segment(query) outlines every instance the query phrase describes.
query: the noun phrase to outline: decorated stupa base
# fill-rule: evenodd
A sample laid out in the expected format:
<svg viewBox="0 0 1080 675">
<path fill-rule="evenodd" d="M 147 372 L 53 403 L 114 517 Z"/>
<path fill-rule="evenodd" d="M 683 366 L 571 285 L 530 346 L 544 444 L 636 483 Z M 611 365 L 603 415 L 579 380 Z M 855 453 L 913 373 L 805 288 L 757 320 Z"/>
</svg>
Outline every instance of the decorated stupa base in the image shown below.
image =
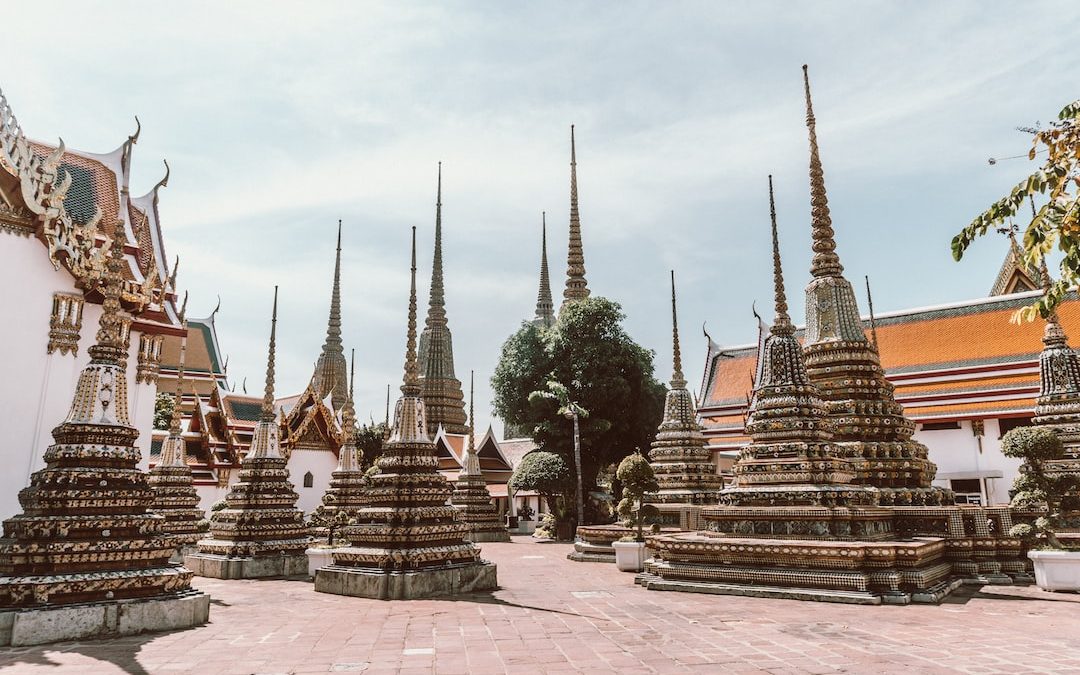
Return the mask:
<svg viewBox="0 0 1080 675">
<path fill-rule="evenodd" d="M 22 512 L 4 522 L 0 550 L 0 645 L 38 644 L 67 639 L 84 639 L 188 627 L 206 622 L 210 598 L 190 589 L 191 571 L 168 563 L 175 544 L 165 530 L 165 519 L 148 511 L 154 498 L 145 473 L 139 470 L 140 450 L 134 445 L 139 433 L 128 419 L 127 382 L 123 356 L 126 345 L 120 336 L 120 305 L 123 228 L 118 224 L 106 268 L 103 309 L 96 344 L 89 349 L 91 360 L 81 373 L 67 418 L 53 430 L 54 443 L 44 452 L 45 467 L 31 475 L 30 484 L 18 494 Z"/>
<path fill-rule="evenodd" d="M 204 513 L 198 506 L 198 496 L 194 488 L 191 471 L 187 466 L 168 466 L 160 465 L 153 468 L 148 478 L 154 497 L 151 510 L 164 518 L 163 531 L 171 537 L 177 549 L 190 549 L 202 537 Z"/>
<path fill-rule="evenodd" d="M 466 538 L 473 543 L 494 542 L 510 542 L 509 531 L 503 523 L 494 504 L 492 503 L 485 479 L 481 476 L 465 474 L 459 477 L 454 485 L 454 490 L 451 496 L 451 503 L 458 511 L 458 519 L 468 526 Z"/>
<path fill-rule="evenodd" d="M 636 537 L 636 529 L 617 523 L 612 524 L 579 526 L 576 531 L 576 539 L 574 543 L 574 550 L 567 555 L 567 559 L 578 562 L 587 562 L 616 563 L 615 550 L 612 544 L 627 537 Z M 662 526 L 660 532 L 666 534 L 673 534 L 689 529 L 685 527 L 674 527 Z M 648 534 L 651 530 L 647 527 L 644 532 Z M 679 506 L 685 509 L 685 504 Z"/>
<path fill-rule="evenodd" d="M 438 472 L 437 450 L 427 434 L 424 402 L 421 398 L 416 352 L 415 227 L 413 231 L 412 272 L 404 385 L 395 409 L 392 433 L 377 463 L 379 471 L 371 476 L 356 523 L 342 529 L 349 546 L 332 549 L 333 564 L 319 568 L 315 576 L 315 591 L 380 599 L 406 599 L 447 596 L 497 588 L 496 565 L 480 559 L 480 549 L 465 539 L 470 527 L 458 519 L 457 509 L 446 504 L 453 491 L 448 481 Z"/>
</svg>

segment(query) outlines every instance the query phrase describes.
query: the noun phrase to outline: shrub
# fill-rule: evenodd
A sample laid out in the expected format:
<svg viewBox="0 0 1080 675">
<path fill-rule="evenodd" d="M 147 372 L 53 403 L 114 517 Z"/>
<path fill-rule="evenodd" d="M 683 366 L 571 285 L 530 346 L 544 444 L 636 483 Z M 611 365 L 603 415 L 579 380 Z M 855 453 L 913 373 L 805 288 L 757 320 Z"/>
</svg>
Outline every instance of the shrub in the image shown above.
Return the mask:
<svg viewBox="0 0 1080 675">
<path fill-rule="evenodd" d="M 1046 510 L 1031 524 L 1019 524 L 1011 527 L 1010 534 L 1036 544 L 1052 548 L 1064 548 L 1055 533 L 1064 525 L 1065 514 L 1080 507 L 1080 477 L 1048 471 L 1047 461 L 1064 458 L 1064 446 L 1054 430 L 1043 427 L 1020 427 L 1007 432 L 1002 440 L 1002 451 L 1006 456 L 1024 459 L 1020 474 L 1014 483 L 1013 507 L 1017 508 Z"/>
<path fill-rule="evenodd" d="M 615 474 L 622 485 L 624 497 L 620 502 L 617 509 L 619 514 L 626 518 L 625 524 L 629 527 L 635 527 L 637 531 L 635 541 L 644 542 L 643 527 L 647 521 L 653 521 L 660 515 L 655 506 L 645 503 L 646 495 L 657 492 L 659 486 L 652 469 L 645 457 L 638 451 L 622 460 Z"/>
</svg>

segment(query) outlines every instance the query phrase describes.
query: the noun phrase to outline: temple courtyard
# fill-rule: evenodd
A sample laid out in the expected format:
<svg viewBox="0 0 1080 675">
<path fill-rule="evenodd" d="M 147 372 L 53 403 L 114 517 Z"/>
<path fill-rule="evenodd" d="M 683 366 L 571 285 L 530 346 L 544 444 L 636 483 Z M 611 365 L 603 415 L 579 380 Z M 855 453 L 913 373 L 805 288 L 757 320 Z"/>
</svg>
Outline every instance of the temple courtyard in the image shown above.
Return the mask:
<svg viewBox="0 0 1080 675">
<path fill-rule="evenodd" d="M 538 543 L 530 537 L 515 537 L 512 543 L 485 543 L 484 557 L 498 563 L 500 590 L 456 599 L 389 602 L 316 593 L 308 582 L 274 580 L 221 580 L 197 577 L 193 585 L 212 596 L 211 623 L 185 631 L 93 642 L 76 642 L 0 650 L 0 671 L 24 673 L 181 673 L 218 674 L 353 672 L 378 673 L 514 673 L 557 672 L 624 673 L 730 672 L 737 673 L 826 673 L 837 672 L 1080 673 L 1080 595 L 1046 593 L 1033 586 L 964 587 L 939 606 L 869 607 L 782 600 L 645 591 L 632 583 L 633 577 L 608 564 L 581 564 L 566 560 L 570 544 Z"/>
</svg>

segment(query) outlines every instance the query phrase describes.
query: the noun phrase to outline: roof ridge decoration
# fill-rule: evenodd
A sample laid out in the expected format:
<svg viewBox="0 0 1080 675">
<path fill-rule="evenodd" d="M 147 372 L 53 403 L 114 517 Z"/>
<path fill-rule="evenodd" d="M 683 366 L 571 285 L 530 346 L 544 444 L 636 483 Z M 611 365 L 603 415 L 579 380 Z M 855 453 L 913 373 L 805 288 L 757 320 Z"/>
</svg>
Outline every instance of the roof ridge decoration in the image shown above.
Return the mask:
<svg viewBox="0 0 1080 675">
<path fill-rule="evenodd" d="M 804 64 L 803 69 L 806 106 L 806 125 L 808 130 L 810 149 L 810 161 L 809 168 L 812 214 L 813 258 L 811 268 L 812 275 L 816 277 L 842 275 L 843 267 L 835 250 L 836 246 L 820 158 L 816 130 L 816 119 L 813 112 L 810 87 L 808 76 L 808 66 Z"/>
<path fill-rule="evenodd" d="M 590 292 L 587 286 L 585 263 L 583 249 L 579 208 L 576 166 L 576 153 L 575 126 L 571 125 L 570 220 L 566 286 L 563 293 L 564 297 L 560 311 L 569 303 L 589 297 Z"/>
<path fill-rule="evenodd" d="M 1008 232 L 1009 246 L 1008 250 L 988 295 L 993 296 L 1006 295 L 1045 288 L 1043 281 L 1045 277 L 1041 269 L 1036 269 L 1025 260 L 1023 253 L 1016 239 L 1014 230 L 1010 227 Z"/>
<path fill-rule="evenodd" d="M 546 237 L 546 211 L 542 211 L 542 234 L 540 280 L 538 296 L 533 323 L 546 328 L 552 326 L 555 321 L 554 308 L 549 274 Z"/>
<path fill-rule="evenodd" d="M 345 360 L 341 334 L 342 317 L 341 312 L 341 294 L 340 287 L 342 222 L 339 218 L 331 300 L 325 341 L 317 361 L 312 379 L 320 399 L 330 394 L 333 408 L 337 412 L 347 403 L 347 365 Z"/>
<path fill-rule="evenodd" d="M 85 226 L 77 223 L 67 211 L 64 202 L 73 179 L 69 172 L 60 173 L 65 147 L 62 137 L 54 151 L 44 156 L 37 155 L 32 149 L 5 95 L 0 89 L 0 164 L 9 167 L 19 179 L 20 192 L 26 207 L 35 216 L 41 227 L 40 232 L 48 248 L 49 257 L 56 270 L 62 265 L 79 280 L 86 280 L 93 271 L 100 271 L 104 263 L 105 249 L 96 247 L 97 227 L 104 215 L 99 205 Z"/>
</svg>

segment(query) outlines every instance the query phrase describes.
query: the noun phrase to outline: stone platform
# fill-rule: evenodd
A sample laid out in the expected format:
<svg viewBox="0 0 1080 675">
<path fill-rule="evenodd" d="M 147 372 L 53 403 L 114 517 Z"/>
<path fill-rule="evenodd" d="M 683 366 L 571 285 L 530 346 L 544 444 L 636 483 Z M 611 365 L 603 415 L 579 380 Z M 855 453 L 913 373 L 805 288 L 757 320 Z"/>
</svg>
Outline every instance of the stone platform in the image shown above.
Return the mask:
<svg viewBox="0 0 1080 675">
<path fill-rule="evenodd" d="M 474 543 L 507 542 L 511 541 L 509 532 L 505 527 L 500 531 L 471 531 L 465 535 L 465 539 Z"/>
<path fill-rule="evenodd" d="M 184 629 L 205 624 L 208 620 L 210 596 L 204 593 L 192 590 L 165 597 L 124 600 L 46 607 L 40 607 L 0 611 L 0 647 L 14 647 L 44 644 L 61 641 L 112 638 L 143 633 Z"/>
<path fill-rule="evenodd" d="M 579 526 L 576 531 L 577 539 L 574 544 L 574 550 L 567 555 L 567 559 L 577 562 L 590 562 L 615 563 L 615 553 L 612 543 L 635 533 L 634 529 L 626 527 L 617 523 L 612 524 Z M 673 534 L 683 531 L 678 528 L 666 528 L 661 528 L 661 533 Z"/>
<path fill-rule="evenodd" d="M 952 566 L 946 559 L 946 541 L 940 538 L 922 537 L 899 541 L 837 541 L 742 538 L 699 532 L 673 535 L 655 535 L 647 538 L 648 544 L 656 553 L 637 582 L 649 590 L 675 590 L 718 594 L 784 598 L 865 604 L 938 603 L 962 583 L 952 574 Z"/>
<path fill-rule="evenodd" d="M 285 577 L 308 577 L 308 559 L 306 554 L 277 556 L 234 557 L 203 553 L 184 555 L 184 565 L 198 576 L 223 579 L 243 579 Z"/>
<path fill-rule="evenodd" d="M 486 561 L 482 562 L 425 569 L 404 572 L 392 571 L 385 572 L 367 569 L 333 565 L 319 568 L 315 576 L 315 591 L 333 594 L 387 600 L 405 600 L 453 596 L 480 591 L 489 591 L 497 589 L 496 565 Z"/>
</svg>

